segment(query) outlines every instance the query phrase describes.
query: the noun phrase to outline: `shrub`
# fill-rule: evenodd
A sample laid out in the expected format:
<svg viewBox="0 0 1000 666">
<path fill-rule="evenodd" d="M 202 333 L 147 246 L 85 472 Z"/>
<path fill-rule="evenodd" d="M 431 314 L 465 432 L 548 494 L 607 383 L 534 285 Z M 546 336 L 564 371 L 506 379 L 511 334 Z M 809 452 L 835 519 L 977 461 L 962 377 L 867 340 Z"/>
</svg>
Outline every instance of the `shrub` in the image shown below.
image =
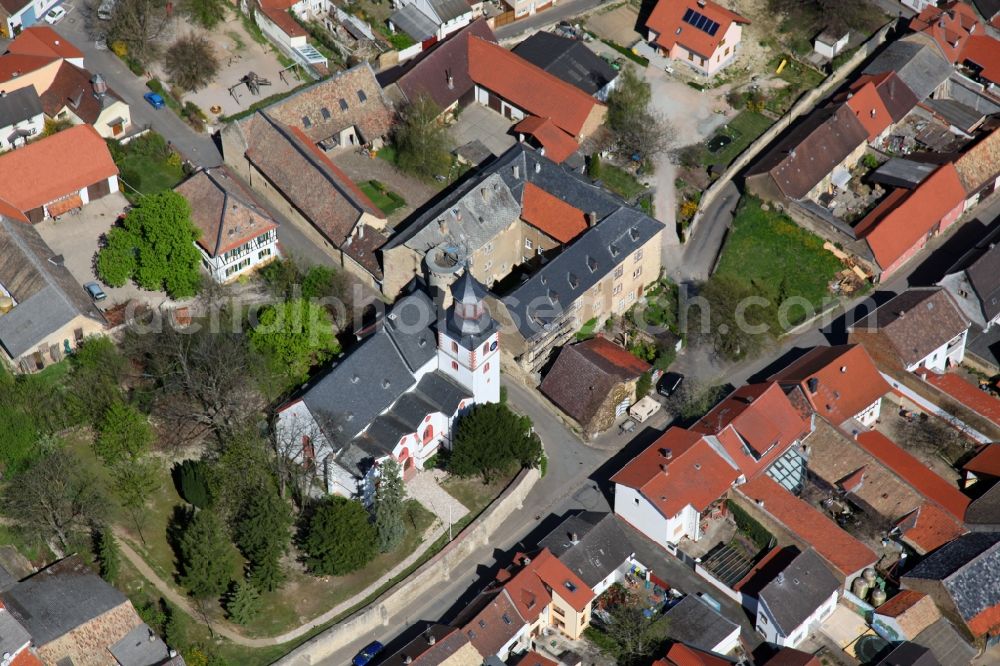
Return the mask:
<svg viewBox="0 0 1000 666">
<path fill-rule="evenodd" d="M 769 545 L 774 537 L 768 530 L 755 519 L 748 514 L 744 509 L 734 502 L 727 500 L 727 506 L 739 531 L 751 539 L 758 547 L 763 548 Z"/>
<path fill-rule="evenodd" d="M 200 509 L 207 508 L 211 502 L 209 479 L 211 467 L 208 461 L 188 459 L 174 466 L 172 474 L 178 494 L 187 502 Z"/>
</svg>

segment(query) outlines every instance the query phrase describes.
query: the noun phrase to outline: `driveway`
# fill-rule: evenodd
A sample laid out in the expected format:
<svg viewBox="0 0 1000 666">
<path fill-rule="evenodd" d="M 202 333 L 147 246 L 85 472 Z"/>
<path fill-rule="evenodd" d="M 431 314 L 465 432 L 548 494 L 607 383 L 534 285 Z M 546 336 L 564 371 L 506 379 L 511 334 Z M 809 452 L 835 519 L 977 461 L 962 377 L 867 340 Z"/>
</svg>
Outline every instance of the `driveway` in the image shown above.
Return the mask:
<svg viewBox="0 0 1000 666">
<path fill-rule="evenodd" d="M 406 485 L 406 489 L 409 496 L 417 501 L 434 514 L 445 525 L 453 524 L 468 513 L 468 508 L 441 488 L 440 481 L 448 476 L 446 471 L 437 469 L 419 471 Z"/>
<path fill-rule="evenodd" d="M 138 129 L 147 125 L 162 135 L 187 159 L 198 165 L 207 167 L 221 164 L 222 158 L 211 137 L 205 134 L 197 134 L 173 112 L 166 108 L 155 110 L 142 97 L 148 90 L 144 80 L 133 74 L 121 60 L 108 50 L 97 47 L 94 37 L 88 29 L 84 12 L 78 9 L 70 14 L 57 25 L 56 29 L 64 38 L 68 39 L 84 53 L 86 68 L 93 73 L 100 73 L 106 80 L 111 88 L 130 106 L 134 128 Z"/>
<path fill-rule="evenodd" d="M 66 266 L 75 279 L 82 285 L 91 281 L 99 281 L 94 268 L 97 252 L 102 238 L 111 228 L 129 203 L 121 193 L 113 193 L 84 206 L 78 214 L 68 214 L 57 220 L 49 218 L 34 226 L 55 253 L 63 255 Z M 101 284 L 108 297 L 98 305 L 105 310 L 134 299 L 155 307 L 170 301 L 165 293 L 141 290 L 131 282 L 122 287 L 114 288 Z"/>
<path fill-rule="evenodd" d="M 458 118 L 449 128 L 456 147 L 460 147 L 476 139 L 482 142 L 494 155 L 499 156 L 516 143 L 516 139 L 509 132 L 513 122 L 497 112 L 481 104 L 473 103 L 468 106 L 460 113 Z"/>
</svg>

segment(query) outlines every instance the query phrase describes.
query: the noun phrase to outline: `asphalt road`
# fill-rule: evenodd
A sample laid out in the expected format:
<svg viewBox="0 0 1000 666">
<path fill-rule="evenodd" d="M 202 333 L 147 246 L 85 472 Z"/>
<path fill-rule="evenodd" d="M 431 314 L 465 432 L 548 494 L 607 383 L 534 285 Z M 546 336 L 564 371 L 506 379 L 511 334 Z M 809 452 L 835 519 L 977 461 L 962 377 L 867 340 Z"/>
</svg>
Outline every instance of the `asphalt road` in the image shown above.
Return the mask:
<svg viewBox="0 0 1000 666">
<path fill-rule="evenodd" d="M 500 27 L 494 31 L 497 38 L 501 42 L 515 38 L 526 33 L 536 31 L 555 24 L 563 20 L 570 20 L 581 14 L 589 11 L 603 4 L 608 0 L 561 0 L 558 4 L 528 17 Z"/>
<path fill-rule="evenodd" d="M 88 21 L 83 14 L 84 8 L 77 7 L 55 27 L 58 32 L 78 47 L 84 54 L 86 68 L 93 73 L 99 73 L 106 79 L 110 88 L 129 104 L 135 128 L 149 126 L 162 135 L 179 151 L 184 158 L 199 166 L 209 167 L 221 164 L 222 158 L 212 139 L 206 134 L 197 134 L 178 116 L 168 108 L 154 109 L 142 97 L 148 90 L 144 80 L 134 75 L 120 59 L 107 49 L 99 49 L 92 33 L 87 26 Z"/>
</svg>

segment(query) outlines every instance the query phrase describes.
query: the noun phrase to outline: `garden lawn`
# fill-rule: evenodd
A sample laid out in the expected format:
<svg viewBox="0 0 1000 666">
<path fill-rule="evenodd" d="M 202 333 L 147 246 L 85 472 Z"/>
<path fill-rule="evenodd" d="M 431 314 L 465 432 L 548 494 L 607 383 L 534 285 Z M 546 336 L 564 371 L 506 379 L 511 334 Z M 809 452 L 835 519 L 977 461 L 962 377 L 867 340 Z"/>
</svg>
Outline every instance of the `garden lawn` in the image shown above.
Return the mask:
<svg viewBox="0 0 1000 666">
<path fill-rule="evenodd" d="M 641 193 L 647 188 L 641 183 L 630 173 L 624 169 L 610 164 L 602 164 L 599 177 L 601 181 L 607 189 L 617 194 L 624 199 L 630 200 Z"/>
<path fill-rule="evenodd" d="M 717 268 L 717 274 L 728 276 L 753 285 L 754 289 L 780 305 L 780 301 L 792 297 L 803 297 L 818 309 L 829 295 L 828 284 L 842 267 L 841 262 L 823 247 L 823 241 L 817 236 L 795 224 L 788 216 L 773 209 L 763 211 L 759 198 L 744 196 L 739 206 Z M 801 313 L 792 311 L 789 315 L 794 322 Z"/>
<path fill-rule="evenodd" d="M 775 58 L 772 62 L 772 71 L 776 70 L 783 58 L 787 60 L 787 64 L 777 78 L 787 81 L 789 85 L 775 91 L 768 96 L 765 106 L 769 110 L 777 114 L 782 115 L 787 112 L 799 97 L 806 91 L 816 87 L 825 79 L 825 75 L 811 67 L 807 66 L 787 55 L 783 55 Z"/>
<path fill-rule="evenodd" d="M 519 470 L 513 474 L 504 476 L 488 484 L 484 484 L 480 477 L 463 478 L 455 476 L 450 476 L 441 483 L 441 488 L 469 509 L 469 517 L 474 518 L 494 500 L 510 483 Z"/>
<path fill-rule="evenodd" d="M 359 184 L 360 188 L 369 199 L 387 216 L 406 205 L 405 201 L 401 196 L 385 187 L 381 182 L 374 180 L 370 180 Z"/>
<path fill-rule="evenodd" d="M 709 141 L 716 136 L 723 135 L 730 137 L 732 141 L 724 147 L 713 153 L 708 150 L 707 143 L 702 147 L 701 160 L 705 166 L 718 165 L 725 167 L 734 161 L 747 147 L 770 127 L 772 120 L 761 114 L 753 111 L 745 110 L 741 112 L 709 139 Z"/>
</svg>

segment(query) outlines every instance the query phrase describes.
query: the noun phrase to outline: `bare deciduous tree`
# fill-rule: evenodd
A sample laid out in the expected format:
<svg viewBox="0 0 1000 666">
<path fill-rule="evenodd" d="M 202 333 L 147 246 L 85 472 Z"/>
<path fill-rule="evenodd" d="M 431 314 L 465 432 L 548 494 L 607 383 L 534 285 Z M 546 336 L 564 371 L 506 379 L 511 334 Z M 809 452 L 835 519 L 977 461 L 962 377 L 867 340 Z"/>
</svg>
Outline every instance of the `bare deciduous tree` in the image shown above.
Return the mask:
<svg viewBox="0 0 1000 666">
<path fill-rule="evenodd" d="M 109 43 L 120 42 L 126 46 L 130 56 L 145 64 L 155 58 L 162 50 L 162 41 L 167 35 L 169 20 L 166 0 L 118 0 L 110 18 L 106 35 Z"/>
<path fill-rule="evenodd" d="M 212 43 L 206 37 L 193 33 L 181 37 L 168 48 L 164 61 L 165 68 L 173 83 L 185 90 L 192 91 L 204 87 L 214 78 L 219 68 L 219 61 Z"/>
</svg>

